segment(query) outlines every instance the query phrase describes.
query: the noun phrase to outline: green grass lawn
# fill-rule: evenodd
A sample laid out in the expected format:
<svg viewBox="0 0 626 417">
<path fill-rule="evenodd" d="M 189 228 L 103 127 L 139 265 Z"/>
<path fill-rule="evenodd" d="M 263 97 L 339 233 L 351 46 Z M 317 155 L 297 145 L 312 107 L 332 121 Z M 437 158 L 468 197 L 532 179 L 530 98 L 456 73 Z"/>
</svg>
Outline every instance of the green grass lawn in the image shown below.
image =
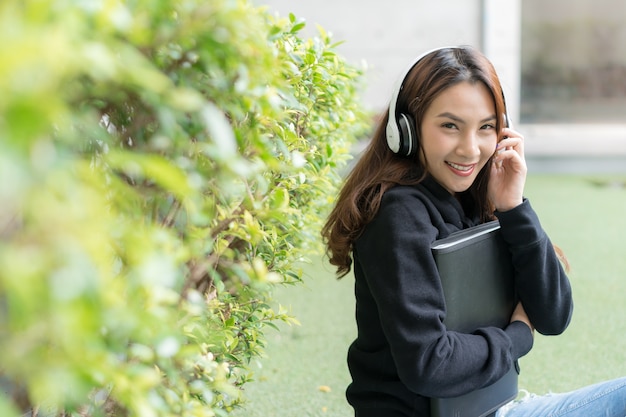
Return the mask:
<svg viewBox="0 0 626 417">
<path fill-rule="evenodd" d="M 528 178 L 526 193 L 553 242 L 564 250 L 571 263 L 570 276 L 574 290 L 575 311 L 572 323 L 563 335 L 556 337 L 536 336 L 534 350 L 520 361 L 522 371 L 519 383 L 520 388 L 536 393 L 565 391 L 602 380 L 626 375 L 626 241 L 626 181 L 622 178 L 607 177 L 535 175 Z M 247 385 L 246 392 L 248 403 L 245 408 L 233 414 L 237 417 L 347 417 L 354 414 L 345 401 L 344 390 L 350 380 L 345 361 L 347 347 L 355 336 L 353 286 L 352 274 L 337 282 L 329 265 L 321 260 L 307 266 L 304 284 L 294 287 L 278 288 L 276 300 L 290 309 L 300 322 L 300 326 L 282 326 L 280 332 L 268 331 L 267 357 L 255 363 L 256 381 Z"/>
</svg>

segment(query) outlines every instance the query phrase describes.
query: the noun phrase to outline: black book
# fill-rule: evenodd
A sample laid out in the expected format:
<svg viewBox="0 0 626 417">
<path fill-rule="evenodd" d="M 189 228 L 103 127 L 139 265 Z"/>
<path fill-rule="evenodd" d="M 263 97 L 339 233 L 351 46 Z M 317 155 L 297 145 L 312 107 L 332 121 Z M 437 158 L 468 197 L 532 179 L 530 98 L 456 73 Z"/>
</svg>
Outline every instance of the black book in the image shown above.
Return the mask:
<svg viewBox="0 0 626 417">
<path fill-rule="evenodd" d="M 511 316 L 517 302 L 514 284 L 514 275 L 510 251 L 501 236 L 499 222 L 496 220 L 456 232 L 443 239 L 435 241 L 431 247 L 439 271 L 446 304 L 446 315 L 444 322 L 448 330 L 470 333 L 481 327 L 494 326 L 504 328 L 509 324 Z M 514 399 L 518 393 L 518 369 L 516 363 L 506 375 L 491 385 L 458 397 L 431 399 L 431 417 L 482 417 L 490 415 L 503 405 Z"/>
</svg>

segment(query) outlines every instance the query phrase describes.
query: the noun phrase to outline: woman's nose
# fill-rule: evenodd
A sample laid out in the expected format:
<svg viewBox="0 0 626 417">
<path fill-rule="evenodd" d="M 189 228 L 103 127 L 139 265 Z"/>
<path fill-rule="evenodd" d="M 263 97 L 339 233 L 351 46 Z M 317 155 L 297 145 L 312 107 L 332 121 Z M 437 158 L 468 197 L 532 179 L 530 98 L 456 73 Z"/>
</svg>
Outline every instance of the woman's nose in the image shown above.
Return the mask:
<svg viewBox="0 0 626 417">
<path fill-rule="evenodd" d="M 456 153 L 460 156 L 471 158 L 480 155 L 480 150 L 478 144 L 478 139 L 474 133 L 468 133 L 462 137 L 456 149 Z"/>
</svg>

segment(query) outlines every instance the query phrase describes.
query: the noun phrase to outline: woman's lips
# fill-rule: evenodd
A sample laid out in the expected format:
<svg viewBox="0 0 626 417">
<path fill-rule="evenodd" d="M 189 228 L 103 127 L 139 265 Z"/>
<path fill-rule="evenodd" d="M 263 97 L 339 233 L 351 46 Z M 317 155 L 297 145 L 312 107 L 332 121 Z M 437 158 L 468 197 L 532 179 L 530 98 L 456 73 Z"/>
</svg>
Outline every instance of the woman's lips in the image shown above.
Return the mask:
<svg viewBox="0 0 626 417">
<path fill-rule="evenodd" d="M 447 161 L 446 162 L 447 166 L 449 167 L 454 174 L 461 176 L 470 176 L 473 172 L 476 165 L 477 164 L 459 164 Z"/>
</svg>

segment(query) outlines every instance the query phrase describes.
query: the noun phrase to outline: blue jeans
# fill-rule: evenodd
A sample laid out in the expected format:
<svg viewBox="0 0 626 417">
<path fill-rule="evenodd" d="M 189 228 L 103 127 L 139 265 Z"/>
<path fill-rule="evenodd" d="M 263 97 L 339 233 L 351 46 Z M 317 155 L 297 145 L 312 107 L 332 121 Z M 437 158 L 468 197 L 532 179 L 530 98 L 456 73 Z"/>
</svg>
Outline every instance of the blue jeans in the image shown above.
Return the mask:
<svg viewBox="0 0 626 417">
<path fill-rule="evenodd" d="M 626 377 L 588 386 L 568 393 L 550 394 L 541 396 L 531 395 L 507 405 L 497 412 L 496 417 L 622 417 L 626 417 Z"/>
</svg>

